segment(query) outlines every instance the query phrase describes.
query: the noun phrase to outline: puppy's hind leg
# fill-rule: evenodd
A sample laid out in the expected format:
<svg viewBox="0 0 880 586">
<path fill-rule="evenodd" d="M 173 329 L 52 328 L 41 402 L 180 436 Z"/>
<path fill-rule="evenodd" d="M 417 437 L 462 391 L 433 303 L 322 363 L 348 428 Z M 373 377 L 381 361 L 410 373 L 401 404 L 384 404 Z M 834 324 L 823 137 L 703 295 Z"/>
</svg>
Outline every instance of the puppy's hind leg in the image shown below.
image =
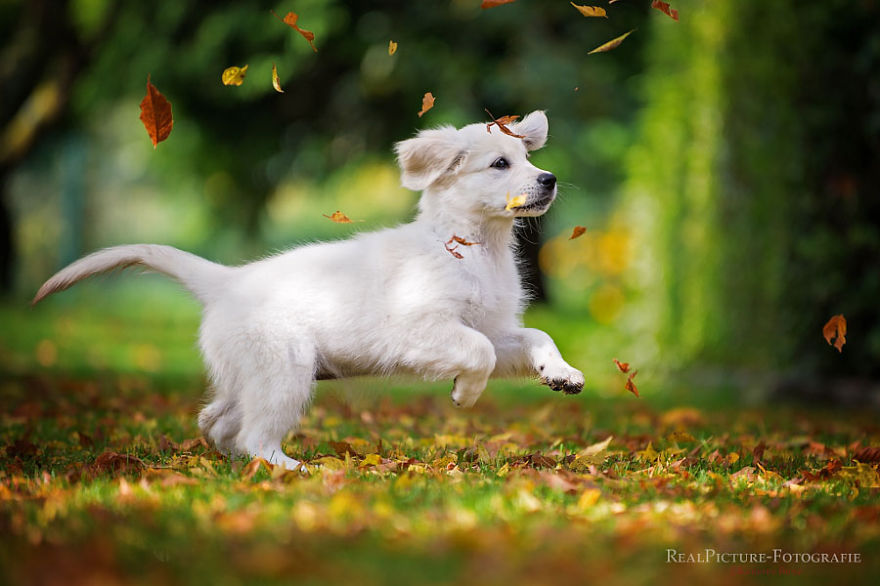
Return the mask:
<svg viewBox="0 0 880 586">
<path fill-rule="evenodd" d="M 293 470 L 302 469 L 300 462 L 283 454 L 281 443 L 287 433 L 296 427 L 311 398 L 314 382 L 316 352 L 313 347 L 295 342 L 274 342 L 264 338 L 251 345 L 247 356 L 242 356 L 241 361 L 247 361 L 246 373 L 242 376 L 239 403 L 241 410 L 241 427 L 234 442 L 238 451 L 263 458 L 271 463 Z"/>
</svg>

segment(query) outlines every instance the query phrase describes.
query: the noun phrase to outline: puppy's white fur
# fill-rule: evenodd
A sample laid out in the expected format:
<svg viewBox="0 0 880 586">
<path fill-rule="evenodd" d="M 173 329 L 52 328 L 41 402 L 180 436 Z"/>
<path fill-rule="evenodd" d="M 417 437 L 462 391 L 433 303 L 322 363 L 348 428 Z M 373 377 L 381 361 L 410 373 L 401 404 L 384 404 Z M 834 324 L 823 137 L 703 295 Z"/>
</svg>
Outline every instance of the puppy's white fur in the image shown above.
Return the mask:
<svg viewBox="0 0 880 586">
<path fill-rule="evenodd" d="M 544 145 L 548 127 L 545 114 L 537 110 L 509 128 L 525 138 L 514 138 L 480 124 L 427 130 L 395 145 L 405 188 L 423 191 L 416 221 L 398 227 L 359 235 L 349 240 L 308 245 L 240 267 L 225 267 L 168 246 L 141 244 L 105 249 L 77 261 L 53 276 L 37 293 L 34 303 L 91 275 L 116 268 L 143 265 L 177 279 L 205 305 L 199 342 L 213 386 L 213 396 L 198 418 L 203 433 L 221 450 L 261 457 L 293 470 L 302 464 L 282 453 L 281 440 L 296 426 L 311 397 L 315 379 L 402 373 L 433 379 L 454 379 L 452 399 L 458 406 L 471 407 L 483 391 L 490 376 L 539 376 L 545 384 L 568 393 L 578 393 L 584 385 L 583 374 L 566 363 L 546 332 L 522 327 L 523 294 L 514 256 L 512 231 L 516 217 L 543 215 L 556 196 L 555 178 L 529 163 L 528 152 Z M 457 247 L 461 260 L 448 252 L 445 244 L 454 234 L 478 245 Z M 508 198 L 524 193 L 528 199 L 522 207 L 506 210 Z"/>
</svg>

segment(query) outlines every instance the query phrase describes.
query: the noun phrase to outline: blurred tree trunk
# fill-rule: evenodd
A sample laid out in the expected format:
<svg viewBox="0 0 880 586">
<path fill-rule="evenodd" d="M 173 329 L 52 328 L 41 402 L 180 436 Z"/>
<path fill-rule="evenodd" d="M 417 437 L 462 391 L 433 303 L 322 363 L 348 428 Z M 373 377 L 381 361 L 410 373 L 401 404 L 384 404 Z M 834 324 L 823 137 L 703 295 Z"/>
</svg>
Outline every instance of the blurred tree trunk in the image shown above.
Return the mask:
<svg viewBox="0 0 880 586">
<path fill-rule="evenodd" d="M 680 366 L 695 364 L 795 372 L 803 377 L 880 376 L 880 198 L 876 195 L 880 179 L 880 33 L 880 4 L 836 1 L 816 6 L 788 0 L 775 2 L 721 0 L 713 3 L 682 5 L 680 27 L 656 22 L 645 88 L 647 103 L 641 125 L 641 139 L 630 160 L 631 178 L 624 204 L 631 210 L 651 210 L 636 227 L 644 259 L 637 286 L 650 294 L 638 311 L 646 333 L 659 339 L 665 360 L 677 360 Z M 826 344 L 820 332 L 827 318 L 843 312 L 850 322 L 849 342 L 841 356 Z"/>
</svg>

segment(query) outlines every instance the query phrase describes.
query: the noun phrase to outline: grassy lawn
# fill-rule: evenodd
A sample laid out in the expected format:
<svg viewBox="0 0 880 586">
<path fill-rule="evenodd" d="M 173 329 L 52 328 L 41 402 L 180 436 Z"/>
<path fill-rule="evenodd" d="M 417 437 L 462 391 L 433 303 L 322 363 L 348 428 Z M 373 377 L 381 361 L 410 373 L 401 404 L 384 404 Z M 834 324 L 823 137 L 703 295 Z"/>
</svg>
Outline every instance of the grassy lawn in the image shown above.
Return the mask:
<svg viewBox="0 0 880 586">
<path fill-rule="evenodd" d="M 133 311 L 78 303 L 89 295 L 30 311 L 1 307 L 0 367 L 0 584 L 278 584 L 645 584 L 704 581 L 714 584 L 797 583 L 872 583 L 880 573 L 879 427 L 873 414 L 777 405 L 755 408 L 697 387 L 672 394 L 646 386 L 640 400 L 622 390 L 564 397 L 528 381 L 494 381 L 474 410 L 455 410 L 448 397 L 449 385 L 371 379 L 320 383 L 313 408 L 298 433 L 287 438 L 286 451 L 309 464 L 309 475 L 285 472 L 257 462 L 225 458 L 199 440 L 195 419 L 204 387 L 194 343 L 198 312 L 185 303 L 156 304 Z M 767 554 L 766 562 L 730 560 L 730 553 Z M 687 559 L 709 550 L 717 553 L 708 563 Z M 792 554 L 816 554 L 814 562 L 795 563 Z M 838 562 L 843 554 L 860 556 L 860 562 Z"/>
</svg>

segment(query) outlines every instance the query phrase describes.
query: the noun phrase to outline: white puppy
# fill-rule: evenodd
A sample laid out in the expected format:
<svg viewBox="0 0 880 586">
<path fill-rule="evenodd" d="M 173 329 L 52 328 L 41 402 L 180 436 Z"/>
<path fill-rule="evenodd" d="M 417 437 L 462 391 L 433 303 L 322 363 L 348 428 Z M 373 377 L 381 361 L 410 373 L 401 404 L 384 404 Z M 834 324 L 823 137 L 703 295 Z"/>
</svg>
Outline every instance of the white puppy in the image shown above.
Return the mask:
<svg viewBox="0 0 880 586">
<path fill-rule="evenodd" d="M 556 177 L 530 164 L 527 153 L 544 145 L 549 127 L 544 113 L 537 110 L 509 127 L 520 139 L 478 123 L 457 130 L 449 126 L 426 131 L 395 145 L 405 188 L 423 191 L 415 222 L 336 242 L 311 244 L 240 267 L 222 266 L 168 246 L 144 244 L 113 247 L 89 255 L 60 271 L 41 287 L 33 303 L 96 273 L 137 265 L 148 267 L 178 280 L 204 304 L 199 344 L 213 385 L 213 397 L 200 413 L 199 424 L 204 435 L 223 451 L 260 457 L 294 470 L 301 463 L 283 454 L 281 440 L 296 426 L 312 396 L 315 380 L 362 375 L 412 374 L 431 379 L 453 379 L 452 400 L 458 406 L 471 407 L 485 389 L 489 376 L 537 376 L 552 389 L 571 394 L 582 391 L 584 375 L 567 364 L 546 332 L 521 327 L 524 301 L 514 253 L 514 218 L 543 215 L 556 197 Z M 511 208 L 508 200 L 521 194 L 526 196 L 524 204 Z M 450 241 L 454 235 L 474 245 Z"/>
</svg>

